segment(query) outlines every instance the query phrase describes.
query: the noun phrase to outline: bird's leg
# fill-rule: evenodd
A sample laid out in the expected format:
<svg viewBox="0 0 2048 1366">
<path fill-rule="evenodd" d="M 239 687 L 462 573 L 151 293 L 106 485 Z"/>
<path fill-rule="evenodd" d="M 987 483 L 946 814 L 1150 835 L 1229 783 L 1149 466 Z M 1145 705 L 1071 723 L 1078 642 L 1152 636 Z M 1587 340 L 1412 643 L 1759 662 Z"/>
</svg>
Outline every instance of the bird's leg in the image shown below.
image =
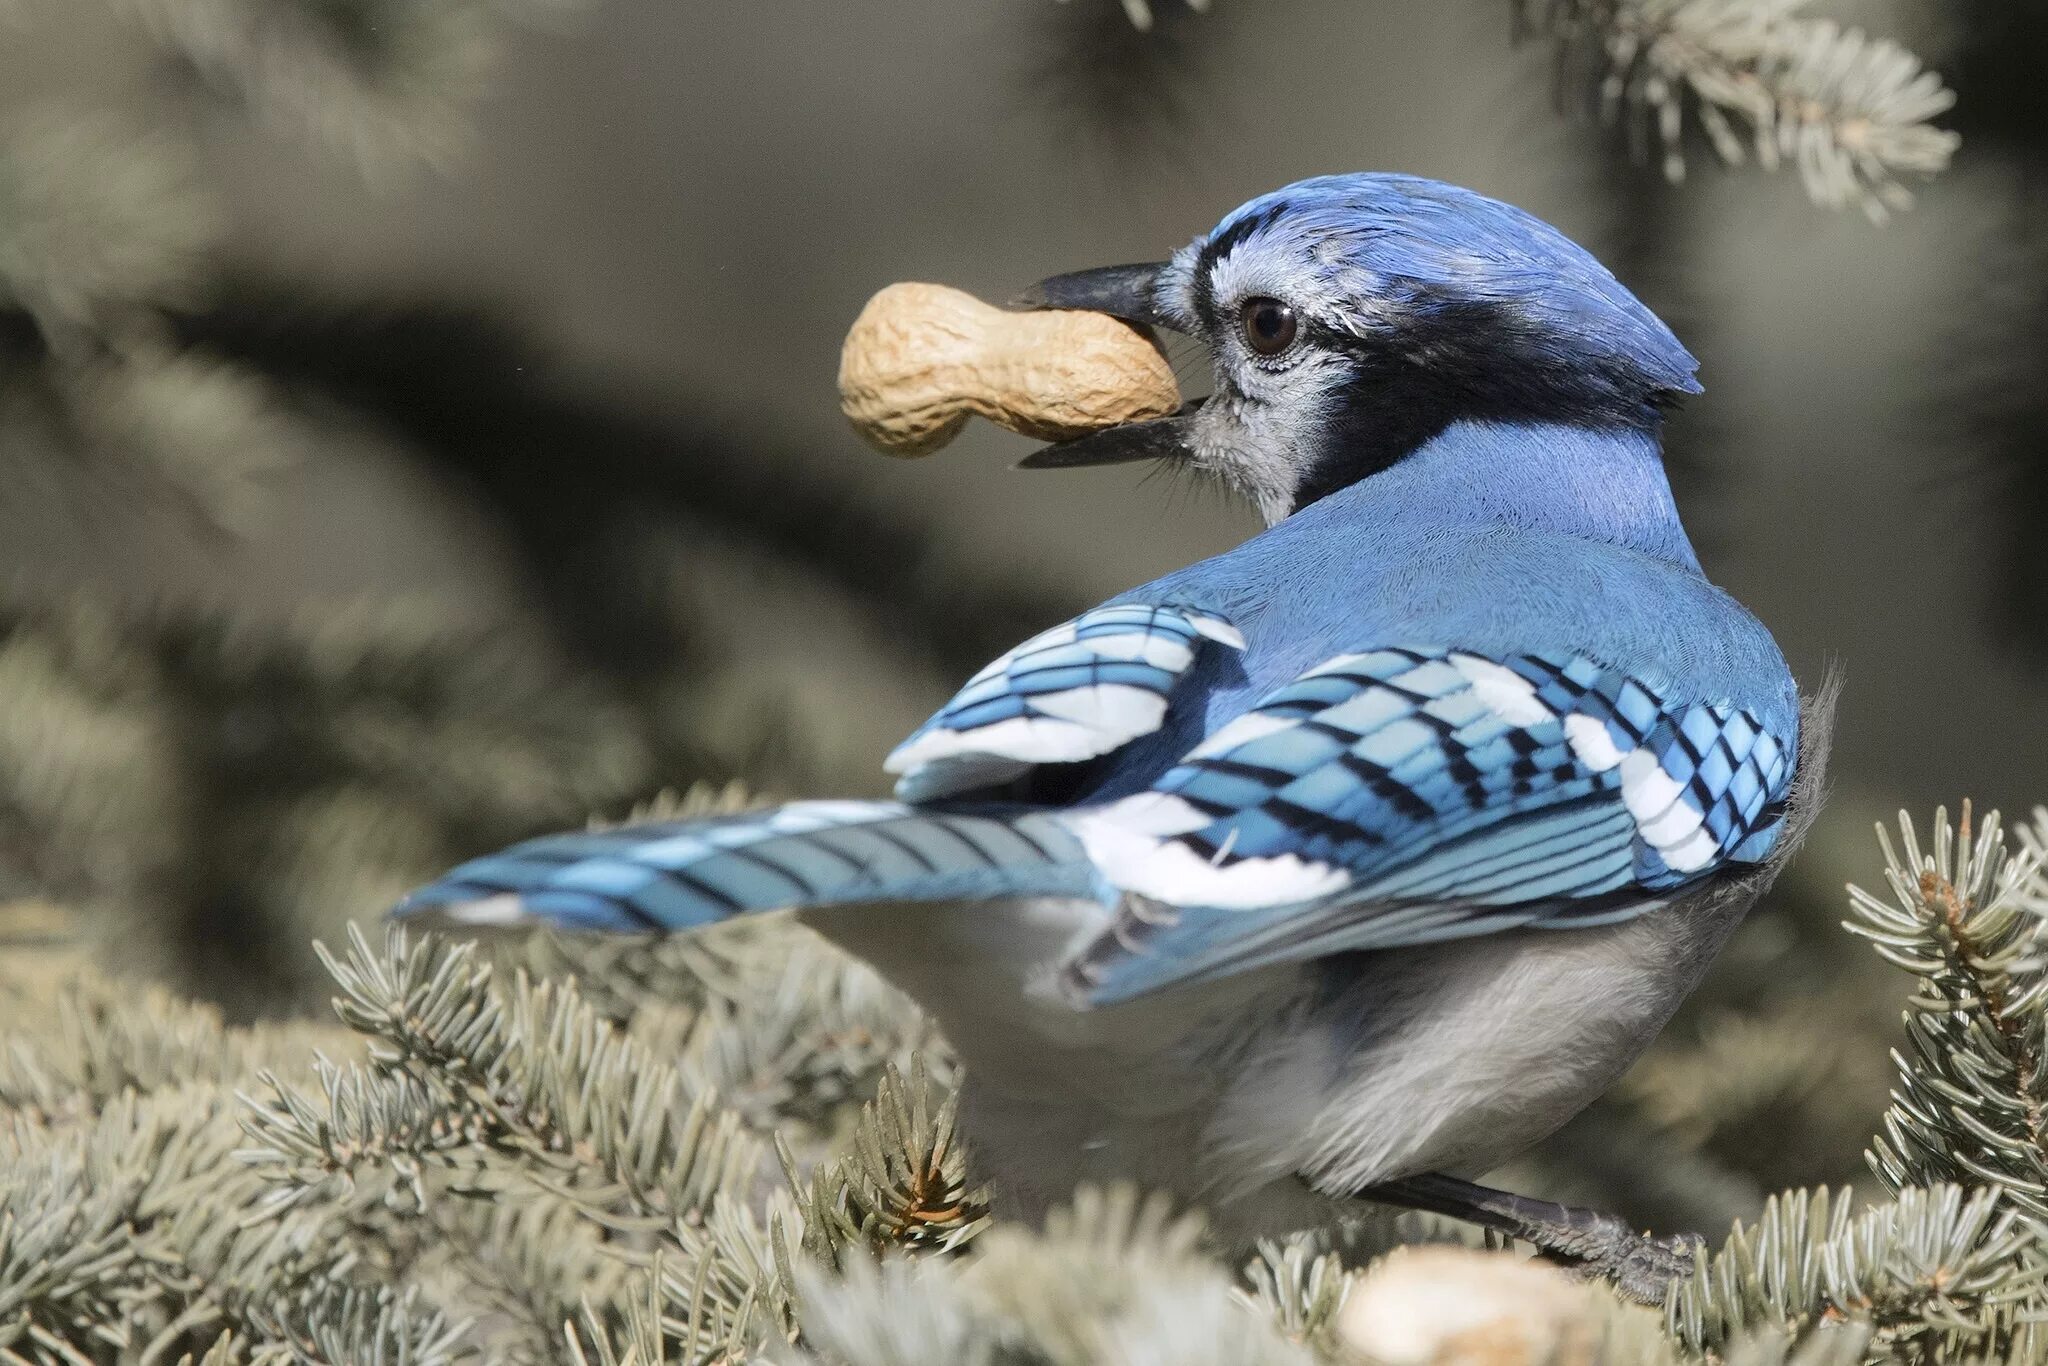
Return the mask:
<svg viewBox="0 0 2048 1366">
<path fill-rule="evenodd" d="M 1644 1304 L 1662 1305 L 1668 1285 L 1694 1271 L 1696 1252 L 1705 1245 L 1698 1235 L 1684 1234 L 1658 1238 L 1636 1232 L 1618 1216 L 1526 1197 L 1437 1174 L 1425 1174 L 1366 1188 L 1361 1195 L 1378 1202 L 1452 1217 L 1519 1238 L 1581 1273 L 1609 1278 L 1623 1295 Z"/>
</svg>

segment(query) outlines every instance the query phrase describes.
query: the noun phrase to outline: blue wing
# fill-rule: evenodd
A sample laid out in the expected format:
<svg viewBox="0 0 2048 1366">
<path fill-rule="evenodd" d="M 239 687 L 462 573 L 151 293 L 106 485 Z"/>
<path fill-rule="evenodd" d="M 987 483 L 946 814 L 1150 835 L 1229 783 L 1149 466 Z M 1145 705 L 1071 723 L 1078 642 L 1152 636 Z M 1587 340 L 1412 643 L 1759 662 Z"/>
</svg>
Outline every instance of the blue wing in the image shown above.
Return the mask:
<svg viewBox="0 0 2048 1366">
<path fill-rule="evenodd" d="M 1334 659 L 1277 691 L 1211 737 L 1147 791 L 1069 818 L 1105 880 L 1124 894 L 1115 924 L 1068 963 L 1068 984 L 1086 999 L 1106 1003 L 1184 981 L 1281 960 L 1444 939 L 1526 924 L 1580 924 L 1638 914 L 1729 862 L 1757 862 L 1768 852 L 1790 778 L 1796 735 L 1774 736 L 1749 712 L 1729 704 L 1666 704 L 1645 681 L 1585 658 L 1531 654 L 1492 658 L 1450 649 L 1383 649 Z"/>
<path fill-rule="evenodd" d="M 1173 689 L 1205 643 L 1242 649 L 1244 637 L 1218 615 L 1183 606 L 1121 604 L 1096 608 L 1024 642 L 977 673 L 942 710 L 910 736 L 887 759 L 884 770 L 900 775 L 895 794 L 904 801 L 920 802 L 998 785 L 1039 764 L 1077 762 L 1098 757 L 1158 728 L 1165 715 Z"/>
</svg>

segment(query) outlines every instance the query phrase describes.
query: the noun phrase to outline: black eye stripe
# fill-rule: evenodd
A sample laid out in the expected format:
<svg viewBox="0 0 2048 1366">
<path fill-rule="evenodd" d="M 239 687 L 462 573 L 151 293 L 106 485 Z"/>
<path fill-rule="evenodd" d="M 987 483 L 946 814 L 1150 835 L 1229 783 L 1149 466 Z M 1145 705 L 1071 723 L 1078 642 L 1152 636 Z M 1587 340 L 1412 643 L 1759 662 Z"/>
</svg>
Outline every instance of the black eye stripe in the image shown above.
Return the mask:
<svg viewBox="0 0 2048 1366">
<path fill-rule="evenodd" d="M 1206 282 L 1215 265 L 1236 246 L 1278 220 L 1287 210 L 1288 206 L 1281 202 L 1241 218 L 1205 243 L 1196 263 L 1197 276 Z"/>
<path fill-rule="evenodd" d="M 1194 263 L 1192 274 L 1194 284 L 1196 314 L 1213 329 L 1216 322 L 1212 274 L 1218 263 L 1241 243 L 1269 226 L 1285 214 L 1291 206 L 1281 202 L 1241 218 L 1203 243 Z"/>
</svg>

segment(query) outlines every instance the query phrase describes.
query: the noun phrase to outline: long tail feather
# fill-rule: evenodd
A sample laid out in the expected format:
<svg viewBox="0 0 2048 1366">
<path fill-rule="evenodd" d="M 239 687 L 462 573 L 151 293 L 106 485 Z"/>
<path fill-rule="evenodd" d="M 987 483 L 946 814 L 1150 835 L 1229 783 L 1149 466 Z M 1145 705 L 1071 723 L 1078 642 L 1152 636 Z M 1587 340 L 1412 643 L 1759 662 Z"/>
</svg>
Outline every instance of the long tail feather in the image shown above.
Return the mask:
<svg viewBox="0 0 2048 1366">
<path fill-rule="evenodd" d="M 1080 843 L 1056 817 L 1042 811 L 988 807 L 938 810 L 877 801 L 814 801 L 737 815 L 544 837 L 465 864 L 406 898 L 393 913 L 404 916 L 433 912 L 446 919 L 479 926 L 542 919 L 568 928 L 622 931 L 679 930 L 757 911 L 876 902 L 971 900 L 1012 895 L 1087 895 L 1094 878 Z"/>
</svg>

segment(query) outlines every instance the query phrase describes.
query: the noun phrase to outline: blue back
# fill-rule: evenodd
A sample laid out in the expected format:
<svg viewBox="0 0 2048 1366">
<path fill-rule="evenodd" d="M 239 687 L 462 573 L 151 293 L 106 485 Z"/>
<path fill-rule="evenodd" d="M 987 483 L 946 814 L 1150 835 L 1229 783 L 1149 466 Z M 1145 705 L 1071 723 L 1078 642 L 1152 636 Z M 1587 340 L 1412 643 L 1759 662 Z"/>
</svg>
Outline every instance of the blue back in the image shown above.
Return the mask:
<svg viewBox="0 0 2048 1366">
<path fill-rule="evenodd" d="M 1092 796 L 1122 796 L 1152 782 L 1192 747 L 1264 696 L 1337 654 L 1389 645 L 1453 647 L 1503 657 L 1518 653 L 1583 654 L 1647 682 L 1672 702 L 1728 703 L 1748 709 L 1780 736 L 1797 736 L 1798 691 L 1774 639 L 1745 608 L 1705 579 L 1676 515 L 1653 436 L 1534 425 L 1459 424 L 1393 468 L 1323 499 L 1230 551 L 1134 589 L 1111 602 L 1176 602 L 1218 613 L 1245 634 L 1242 654 L 1211 654 L 1183 684 L 1180 705 L 1159 731 L 1127 747 Z"/>
</svg>

